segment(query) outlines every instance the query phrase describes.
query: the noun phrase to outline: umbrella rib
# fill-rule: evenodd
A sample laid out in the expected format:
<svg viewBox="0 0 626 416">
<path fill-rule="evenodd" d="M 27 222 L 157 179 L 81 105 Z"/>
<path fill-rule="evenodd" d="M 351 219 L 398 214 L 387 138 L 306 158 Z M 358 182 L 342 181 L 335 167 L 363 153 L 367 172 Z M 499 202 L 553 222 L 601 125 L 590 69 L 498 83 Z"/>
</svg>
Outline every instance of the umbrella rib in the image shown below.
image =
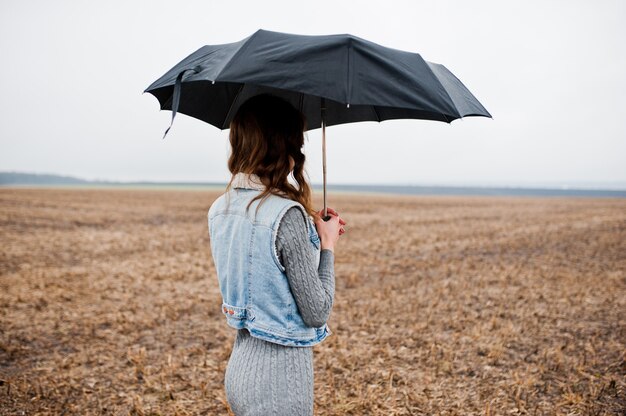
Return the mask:
<svg viewBox="0 0 626 416">
<path fill-rule="evenodd" d="M 445 92 L 449 99 L 454 109 L 457 111 L 458 115 L 462 117 L 454 101 L 449 93 L 445 88 L 443 84 L 439 78 L 434 72 L 427 61 L 423 61 L 426 62 L 426 66 L 434 78 L 441 86 L 444 92 Z M 448 119 L 444 113 L 440 113 L 444 118 L 445 122 L 449 123 L 453 120 L 448 121 Z"/>
<path fill-rule="evenodd" d="M 301 93 L 299 95 L 299 108 L 300 112 L 304 113 L 303 108 L 304 95 L 305 94 Z"/>
<path fill-rule="evenodd" d="M 233 100 L 232 100 L 222 126 L 225 129 L 224 124 L 229 118 L 233 109 L 233 107 L 239 96 L 244 87 L 245 84 L 242 83 Z"/>
<path fill-rule="evenodd" d="M 215 76 L 215 82 L 220 77 L 222 73 L 226 68 L 229 65 L 233 62 L 236 57 L 242 53 L 242 51 L 248 47 L 250 43 L 250 41 L 258 32 L 258 31 L 253 34 L 247 38 L 242 41 L 242 43 L 236 51 L 232 54 L 228 60 L 228 62 L 226 62 Z"/>
<path fill-rule="evenodd" d="M 352 55 L 352 39 L 351 36 L 348 40 L 347 66 L 347 101 L 348 107 L 351 101 L 352 89 L 352 74 L 353 70 Z"/>
<path fill-rule="evenodd" d="M 374 112 L 378 122 L 380 123 L 381 121 L 381 119 L 378 112 L 376 108 L 376 106 L 372 106 L 372 108 Z"/>
</svg>

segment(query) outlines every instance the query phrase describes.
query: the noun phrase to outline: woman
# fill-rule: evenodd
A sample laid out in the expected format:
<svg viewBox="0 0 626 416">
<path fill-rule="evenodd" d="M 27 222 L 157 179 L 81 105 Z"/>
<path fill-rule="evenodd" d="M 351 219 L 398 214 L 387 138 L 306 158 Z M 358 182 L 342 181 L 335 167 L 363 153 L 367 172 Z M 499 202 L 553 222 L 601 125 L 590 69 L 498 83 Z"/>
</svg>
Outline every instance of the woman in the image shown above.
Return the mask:
<svg viewBox="0 0 626 416">
<path fill-rule="evenodd" d="M 226 370 L 225 387 L 229 405 L 236 415 L 313 415 L 313 346 L 324 340 L 331 333 L 326 323 L 333 305 L 335 281 L 334 274 L 334 248 L 347 223 L 335 211 L 329 208 L 330 219 L 326 221 L 312 208 L 311 189 L 304 176 L 305 156 L 303 152 L 305 121 L 303 115 L 284 100 L 270 95 L 259 95 L 248 100 L 241 106 L 230 125 L 231 154 L 228 163 L 232 176 L 225 193 L 212 204 L 208 214 L 212 253 L 223 299 L 222 311 L 229 325 L 237 330 L 233 348 Z"/>
</svg>

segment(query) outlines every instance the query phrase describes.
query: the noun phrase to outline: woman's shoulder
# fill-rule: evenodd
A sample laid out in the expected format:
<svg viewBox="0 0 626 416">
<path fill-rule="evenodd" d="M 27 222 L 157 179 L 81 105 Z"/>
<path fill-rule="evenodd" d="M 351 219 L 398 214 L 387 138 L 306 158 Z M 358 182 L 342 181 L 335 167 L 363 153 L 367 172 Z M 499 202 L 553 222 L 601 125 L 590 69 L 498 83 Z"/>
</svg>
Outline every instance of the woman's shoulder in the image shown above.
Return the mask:
<svg viewBox="0 0 626 416">
<path fill-rule="evenodd" d="M 210 205 L 208 211 L 209 216 L 222 204 L 224 199 L 225 199 L 225 194 L 222 194 L 215 199 L 213 201 Z"/>
<path fill-rule="evenodd" d="M 305 239 L 308 234 L 308 226 L 302 209 L 297 206 L 291 206 L 286 212 L 280 221 L 279 225 L 276 232 L 276 241 L 275 241 L 278 252 L 281 252 L 285 246 L 293 246 L 294 243 L 298 241 L 305 241 Z M 298 245 L 304 247 L 304 245 L 300 244 Z"/>
<path fill-rule="evenodd" d="M 274 227 L 278 226 L 283 219 L 287 212 L 291 211 L 290 216 L 296 211 L 306 212 L 300 203 L 287 197 L 271 193 L 261 201 L 259 201 L 261 214 L 261 218 L 264 218 L 263 222 L 269 221 L 272 225 Z"/>
<path fill-rule="evenodd" d="M 300 204 L 294 205 L 287 209 L 280 224 L 286 223 L 290 224 L 298 228 L 306 228 L 308 219 L 306 214 L 304 210 Z"/>
</svg>

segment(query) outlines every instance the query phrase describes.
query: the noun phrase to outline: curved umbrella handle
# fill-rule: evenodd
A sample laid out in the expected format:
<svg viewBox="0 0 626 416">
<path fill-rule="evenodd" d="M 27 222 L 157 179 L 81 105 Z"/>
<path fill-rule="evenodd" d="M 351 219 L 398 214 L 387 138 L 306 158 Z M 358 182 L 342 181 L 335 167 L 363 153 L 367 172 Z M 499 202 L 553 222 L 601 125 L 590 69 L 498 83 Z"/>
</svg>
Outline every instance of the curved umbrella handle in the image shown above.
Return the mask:
<svg viewBox="0 0 626 416">
<path fill-rule="evenodd" d="M 182 79 L 185 73 L 189 71 L 196 73 L 200 72 L 201 68 L 198 66 L 191 69 L 186 69 L 180 72 L 176 78 L 174 88 L 172 102 L 172 117 L 170 125 L 166 130 L 164 134 L 163 139 L 165 138 L 172 126 L 179 107 L 180 98 L 182 83 Z"/>
</svg>

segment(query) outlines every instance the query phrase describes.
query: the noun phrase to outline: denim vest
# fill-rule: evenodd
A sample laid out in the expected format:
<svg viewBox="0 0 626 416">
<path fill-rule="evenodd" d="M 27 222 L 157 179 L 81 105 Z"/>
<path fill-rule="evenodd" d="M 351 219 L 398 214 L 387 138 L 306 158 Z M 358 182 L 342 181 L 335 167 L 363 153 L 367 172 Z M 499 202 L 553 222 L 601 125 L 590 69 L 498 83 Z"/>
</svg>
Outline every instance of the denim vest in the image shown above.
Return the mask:
<svg viewBox="0 0 626 416">
<path fill-rule="evenodd" d="M 229 326 L 238 329 L 247 328 L 252 336 L 283 345 L 304 347 L 317 344 L 332 333 L 327 325 L 317 328 L 307 326 L 300 315 L 283 266 L 280 262 L 276 248 L 277 233 L 281 219 L 289 208 L 297 206 L 302 209 L 307 219 L 310 247 L 316 254 L 318 264 L 320 256 L 320 240 L 313 221 L 301 204 L 287 198 L 271 195 L 261 203 L 254 201 L 246 213 L 247 204 L 264 189 L 257 176 L 238 173 L 233 181 L 231 190 L 217 198 L 208 211 L 208 221 L 212 254 L 222 296 L 221 310 Z"/>
</svg>

